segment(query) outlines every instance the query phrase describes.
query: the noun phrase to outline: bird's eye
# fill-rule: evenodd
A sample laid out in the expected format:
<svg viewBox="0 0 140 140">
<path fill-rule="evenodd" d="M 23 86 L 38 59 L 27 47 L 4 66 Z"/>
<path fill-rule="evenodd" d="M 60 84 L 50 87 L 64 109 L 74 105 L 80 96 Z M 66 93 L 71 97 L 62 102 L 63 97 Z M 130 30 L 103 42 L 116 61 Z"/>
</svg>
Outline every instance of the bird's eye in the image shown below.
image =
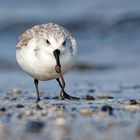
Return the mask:
<svg viewBox="0 0 140 140">
<path fill-rule="evenodd" d="M 66 45 L 66 40 L 61 44 L 64 46 Z"/>
<path fill-rule="evenodd" d="M 50 43 L 48 39 L 46 41 L 49 46 L 50 44 Z"/>
</svg>

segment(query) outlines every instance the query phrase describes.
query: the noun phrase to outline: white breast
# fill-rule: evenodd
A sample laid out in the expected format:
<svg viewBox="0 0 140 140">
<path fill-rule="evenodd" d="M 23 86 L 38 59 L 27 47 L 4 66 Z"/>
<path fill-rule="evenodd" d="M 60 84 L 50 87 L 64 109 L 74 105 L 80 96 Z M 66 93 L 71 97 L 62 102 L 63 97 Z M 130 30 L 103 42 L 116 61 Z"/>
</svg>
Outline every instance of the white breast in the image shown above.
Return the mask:
<svg viewBox="0 0 140 140">
<path fill-rule="evenodd" d="M 38 79 L 39 80 L 48 80 L 55 79 L 59 77 L 59 74 L 55 72 L 56 61 L 53 55 L 50 55 L 40 51 L 38 55 L 35 55 L 34 51 L 33 51 L 32 47 L 25 47 L 20 50 L 16 52 L 17 61 L 21 68 L 28 74 L 34 78 Z M 62 73 L 64 74 L 65 73 L 73 66 L 74 62 L 74 57 L 69 53 L 67 53 L 60 56 L 60 61 L 62 69 Z"/>
</svg>

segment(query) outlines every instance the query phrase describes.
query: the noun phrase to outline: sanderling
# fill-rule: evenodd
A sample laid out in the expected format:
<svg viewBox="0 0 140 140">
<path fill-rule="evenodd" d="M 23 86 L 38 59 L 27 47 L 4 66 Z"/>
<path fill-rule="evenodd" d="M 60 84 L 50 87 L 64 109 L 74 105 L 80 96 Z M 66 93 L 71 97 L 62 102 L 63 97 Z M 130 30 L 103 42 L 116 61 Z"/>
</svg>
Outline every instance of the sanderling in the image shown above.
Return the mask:
<svg viewBox="0 0 140 140">
<path fill-rule="evenodd" d="M 37 25 L 27 30 L 23 33 L 19 39 L 19 41 L 16 48 L 16 58 L 19 65 L 25 72 L 34 78 L 34 82 L 37 94 L 37 101 L 39 101 L 40 100 L 38 84 L 40 80 L 45 81 L 53 79 L 56 79 L 59 84 L 61 88 L 61 90 L 59 98 L 61 99 L 65 99 L 65 98 L 70 100 L 73 99 L 79 99 L 76 97 L 74 97 L 67 94 L 64 89 L 65 87 L 65 82 L 63 76 L 73 65 L 75 60 L 75 57 L 77 53 L 77 48 L 76 41 L 69 31 L 62 27 L 56 24 L 52 23 L 48 23 L 48 24 Z"/>
</svg>

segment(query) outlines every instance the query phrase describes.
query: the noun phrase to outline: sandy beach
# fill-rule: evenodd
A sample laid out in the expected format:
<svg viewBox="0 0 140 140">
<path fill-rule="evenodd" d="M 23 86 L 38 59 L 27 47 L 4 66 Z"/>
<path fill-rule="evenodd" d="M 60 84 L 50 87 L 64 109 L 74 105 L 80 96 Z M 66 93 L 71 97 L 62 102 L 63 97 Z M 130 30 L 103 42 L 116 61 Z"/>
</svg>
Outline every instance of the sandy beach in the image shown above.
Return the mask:
<svg viewBox="0 0 140 140">
<path fill-rule="evenodd" d="M 85 1 L 77 0 L 67 2 L 63 0 L 57 4 L 53 1 L 48 1 L 42 0 L 41 2 L 36 0 L 33 2 L 32 0 L 19 2 L 15 0 L 10 5 L 10 0 L 1 2 L 0 7 L 0 91 L 0 140 L 86 140 L 126 140 L 131 139 L 136 140 L 140 140 L 140 54 L 139 56 L 140 48 L 140 14 L 139 13 L 140 1 L 122 1 L 120 0 L 116 1 L 110 0 L 106 1 L 90 0 Z M 37 105 L 36 98 L 35 88 L 33 83 L 33 79 L 22 71 L 17 64 L 15 56 L 16 45 L 19 37 L 26 29 L 35 25 L 48 22 L 48 21 L 59 24 L 70 30 L 77 41 L 78 47 L 78 54 L 76 63 L 73 69 L 64 76 L 66 81 L 66 91 L 71 95 L 79 97 L 80 101 L 59 100 L 53 98 L 59 95 L 60 89 L 56 81 L 55 80 L 43 82 L 39 84 L 41 100 Z"/>
</svg>

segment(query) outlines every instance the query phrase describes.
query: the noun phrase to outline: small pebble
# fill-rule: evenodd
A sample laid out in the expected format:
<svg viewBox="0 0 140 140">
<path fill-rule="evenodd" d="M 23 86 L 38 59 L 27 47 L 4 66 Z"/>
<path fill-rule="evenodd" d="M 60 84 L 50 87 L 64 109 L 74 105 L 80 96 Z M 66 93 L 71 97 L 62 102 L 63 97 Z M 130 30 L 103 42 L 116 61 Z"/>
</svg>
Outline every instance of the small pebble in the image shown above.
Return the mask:
<svg viewBox="0 0 140 140">
<path fill-rule="evenodd" d="M 10 93 L 14 94 L 12 95 L 17 95 L 21 93 L 21 90 L 17 89 L 18 88 L 14 88 L 10 90 Z"/>
<path fill-rule="evenodd" d="M 66 124 L 66 120 L 63 118 L 58 118 L 55 120 L 55 124 L 59 126 L 65 125 Z"/>
<path fill-rule="evenodd" d="M 93 113 L 91 110 L 87 109 L 81 109 L 80 112 L 81 115 L 88 116 L 92 115 Z"/>
<path fill-rule="evenodd" d="M 43 128 L 45 124 L 44 122 L 40 121 L 29 121 L 28 123 L 27 121 L 26 127 L 26 131 L 31 132 L 40 132 Z"/>
<path fill-rule="evenodd" d="M 20 104 L 18 104 L 17 103 L 16 108 L 24 108 L 24 106 Z"/>
<path fill-rule="evenodd" d="M 0 112 L 5 112 L 6 110 L 6 108 L 4 107 L 0 107 Z"/>
<path fill-rule="evenodd" d="M 77 110 L 77 109 L 78 108 L 74 107 L 70 110 L 74 111 Z"/>
<path fill-rule="evenodd" d="M 28 110 L 26 110 L 25 113 L 26 116 L 32 116 L 33 115 L 32 111 Z"/>
<path fill-rule="evenodd" d="M 104 112 L 108 112 L 111 116 L 113 113 L 113 108 L 112 107 L 108 105 L 105 105 L 100 109 Z"/>
<path fill-rule="evenodd" d="M 95 92 L 95 90 L 93 89 L 89 89 L 88 92 L 91 93 Z"/>
<path fill-rule="evenodd" d="M 86 100 L 94 100 L 94 97 L 90 95 L 86 95 Z"/>
<path fill-rule="evenodd" d="M 103 99 L 113 99 L 115 98 L 104 93 L 96 96 L 98 97 L 96 98 Z"/>
<path fill-rule="evenodd" d="M 19 113 L 17 116 L 18 119 L 22 119 L 23 115 L 23 113 Z"/>
<path fill-rule="evenodd" d="M 140 109 L 140 106 L 136 105 L 125 105 L 124 108 L 130 110 L 136 110 Z"/>
<path fill-rule="evenodd" d="M 2 115 L 3 116 L 5 114 L 6 108 L 2 107 L 0 107 L 0 117 Z"/>
<path fill-rule="evenodd" d="M 44 99 L 50 99 L 50 97 L 46 96 L 44 97 L 42 98 Z"/>
<path fill-rule="evenodd" d="M 130 105 L 135 105 L 139 103 L 134 99 L 130 99 L 129 102 Z"/>
</svg>

